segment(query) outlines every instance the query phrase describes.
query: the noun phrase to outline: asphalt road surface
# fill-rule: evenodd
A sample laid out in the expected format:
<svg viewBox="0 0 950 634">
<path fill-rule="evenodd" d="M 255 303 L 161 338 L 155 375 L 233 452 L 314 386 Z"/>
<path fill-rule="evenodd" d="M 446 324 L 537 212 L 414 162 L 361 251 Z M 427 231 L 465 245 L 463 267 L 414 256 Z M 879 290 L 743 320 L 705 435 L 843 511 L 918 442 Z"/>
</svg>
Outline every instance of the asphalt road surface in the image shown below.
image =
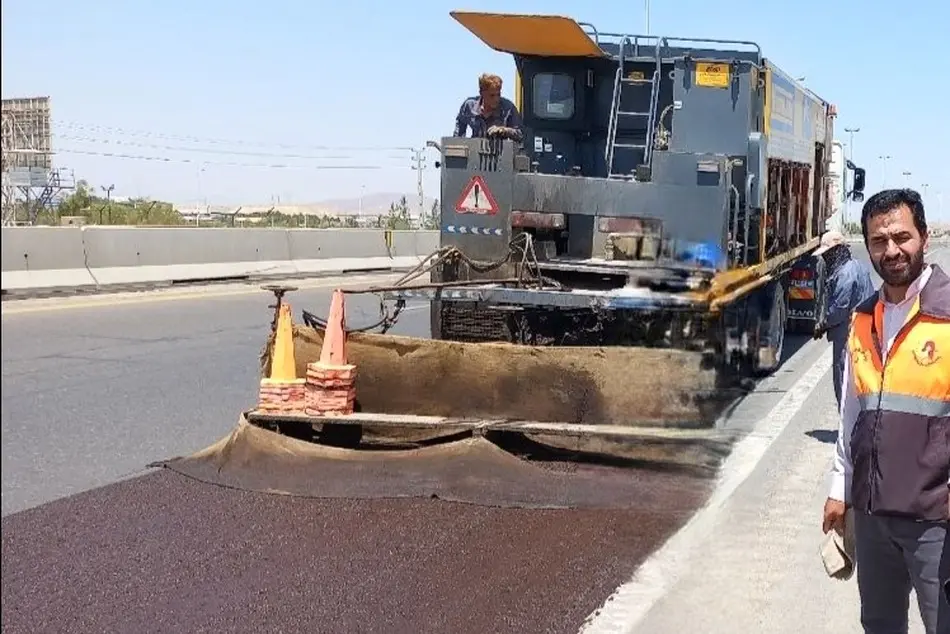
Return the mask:
<svg viewBox="0 0 950 634">
<path fill-rule="evenodd" d="M 259 370 L 258 359 L 273 316 L 273 296 L 255 286 L 227 286 L 154 293 L 44 301 L 4 302 L 2 326 L 2 515 L 138 474 L 151 461 L 193 451 L 216 440 L 234 425 L 241 410 L 255 402 Z M 325 315 L 334 280 L 315 280 L 288 297 L 298 320 L 301 308 Z M 367 297 L 348 302 L 348 320 L 351 325 L 373 324 L 378 318 L 378 302 Z M 427 311 L 412 305 L 394 332 L 419 336 L 428 336 Z M 376 277 L 346 279 L 347 284 L 391 279 Z"/>
<path fill-rule="evenodd" d="M 240 410 L 255 399 L 259 353 L 271 316 L 269 295 L 242 288 L 215 288 L 133 297 L 5 304 L 2 325 L 2 460 L 3 632 L 319 631 L 334 632 L 575 632 L 616 588 L 618 593 L 589 624 L 589 632 L 741 631 L 855 631 L 853 583 L 830 587 L 817 571 L 817 524 L 834 427 L 826 342 L 798 341 L 789 346 L 790 359 L 732 413 L 726 425 L 749 430 L 752 443 L 726 468 L 721 487 L 689 526 L 648 559 L 704 503 L 707 484 L 681 475 L 643 473 L 643 486 L 663 490 L 667 499 L 637 509 L 553 510 L 498 509 L 425 500 L 299 500 L 213 488 L 166 472 L 145 472 L 148 462 L 201 449 L 231 431 Z M 327 310 L 329 282 L 290 296 L 295 309 Z M 427 336 L 427 311 L 418 306 L 405 313 L 397 333 Z M 377 315 L 374 303 L 348 304 L 348 323 L 368 323 Z M 700 554 L 703 565 L 682 567 L 685 558 Z M 754 622 L 770 615 L 780 618 L 781 627 Z M 946 247 L 930 255 L 948 268 Z M 645 560 L 647 579 L 632 577 Z"/>
</svg>

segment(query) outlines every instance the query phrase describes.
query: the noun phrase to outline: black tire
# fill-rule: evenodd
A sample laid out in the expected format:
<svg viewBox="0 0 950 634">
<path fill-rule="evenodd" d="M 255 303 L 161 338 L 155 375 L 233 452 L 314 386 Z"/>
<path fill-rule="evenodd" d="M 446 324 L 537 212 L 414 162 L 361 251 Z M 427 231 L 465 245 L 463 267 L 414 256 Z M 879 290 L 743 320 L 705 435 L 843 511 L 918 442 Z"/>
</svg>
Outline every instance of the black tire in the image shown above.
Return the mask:
<svg viewBox="0 0 950 634">
<path fill-rule="evenodd" d="M 762 363 L 762 353 L 759 354 L 756 372 L 757 376 L 764 376 L 772 373 L 779 368 L 783 360 L 785 337 L 787 326 L 787 316 L 786 287 L 781 283 L 776 283 L 769 288 L 770 300 L 767 317 L 762 325 L 768 340 L 769 354 L 766 355 L 767 363 Z"/>
<path fill-rule="evenodd" d="M 441 310 L 442 302 L 439 300 L 430 300 L 430 335 L 432 340 L 442 340 L 442 317 Z"/>
</svg>

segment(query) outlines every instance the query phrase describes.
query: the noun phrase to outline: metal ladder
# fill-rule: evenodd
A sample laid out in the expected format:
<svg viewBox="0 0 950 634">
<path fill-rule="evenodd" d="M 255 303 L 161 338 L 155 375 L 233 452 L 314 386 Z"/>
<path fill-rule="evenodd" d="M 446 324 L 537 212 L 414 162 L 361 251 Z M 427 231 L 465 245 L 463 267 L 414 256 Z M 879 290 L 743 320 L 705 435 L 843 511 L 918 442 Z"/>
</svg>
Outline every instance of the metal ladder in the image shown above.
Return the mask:
<svg viewBox="0 0 950 634">
<path fill-rule="evenodd" d="M 625 76 L 625 61 L 628 46 L 636 46 L 626 35 L 619 44 L 618 67 L 616 73 L 608 127 L 605 159 L 609 178 L 626 178 L 630 175 L 614 171 L 614 161 L 617 149 L 636 150 L 643 150 L 643 164 L 649 167 L 652 160 L 662 67 L 662 46 L 665 42 L 665 38 L 658 38 L 655 47 L 654 55 L 656 67 L 650 79 L 632 79 Z M 645 144 L 617 143 L 616 139 L 621 116 L 636 117 L 647 117 L 647 131 Z M 630 84 L 637 85 L 652 84 L 649 111 L 642 112 L 622 110 L 622 99 L 623 87 Z"/>
</svg>

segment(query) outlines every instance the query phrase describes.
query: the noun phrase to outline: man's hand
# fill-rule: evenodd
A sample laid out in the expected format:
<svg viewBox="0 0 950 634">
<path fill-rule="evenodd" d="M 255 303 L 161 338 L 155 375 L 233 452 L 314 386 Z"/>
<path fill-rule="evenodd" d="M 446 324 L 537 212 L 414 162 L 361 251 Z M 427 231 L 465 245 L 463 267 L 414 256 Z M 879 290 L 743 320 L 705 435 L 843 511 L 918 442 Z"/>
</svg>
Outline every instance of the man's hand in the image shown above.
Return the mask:
<svg viewBox="0 0 950 634">
<path fill-rule="evenodd" d="M 487 133 L 488 136 L 499 136 L 506 137 L 511 135 L 513 131 L 512 129 L 507 127 L 501 126 L 492 126 L 488 128 Z"/>
<path fill-rule="evenodd" d="M 844 535 L 846 506 L 844 502 L 830 498 L 828 498 L 824 506 L 822 529 L 823 533 L 828 533 L 832 528 L 840 534 Z"/>
<path fill-rule="evenodd" d="M 827 329 L 820 324 L 816 324 L 813 331 L 813 339 L 816 340 L 820 339 L 826 333 Z"/>
</svg>

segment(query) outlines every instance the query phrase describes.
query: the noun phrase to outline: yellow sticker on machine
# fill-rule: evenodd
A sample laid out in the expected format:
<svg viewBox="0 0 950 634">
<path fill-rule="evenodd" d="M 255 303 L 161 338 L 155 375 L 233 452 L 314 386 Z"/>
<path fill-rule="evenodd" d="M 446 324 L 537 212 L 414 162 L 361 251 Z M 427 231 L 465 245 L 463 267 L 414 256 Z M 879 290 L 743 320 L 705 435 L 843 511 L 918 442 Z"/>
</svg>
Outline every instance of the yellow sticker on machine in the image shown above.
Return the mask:
<svg viewBox="0 0 950 634">
<path fill-rule="evenodd" d="M 725 63 L 705 62 L 697 62 L 695 66 L 695 85 L 716 88 L 728 88 L 730 80 L 730 71 L 729 64 Z"/>
</svg>

